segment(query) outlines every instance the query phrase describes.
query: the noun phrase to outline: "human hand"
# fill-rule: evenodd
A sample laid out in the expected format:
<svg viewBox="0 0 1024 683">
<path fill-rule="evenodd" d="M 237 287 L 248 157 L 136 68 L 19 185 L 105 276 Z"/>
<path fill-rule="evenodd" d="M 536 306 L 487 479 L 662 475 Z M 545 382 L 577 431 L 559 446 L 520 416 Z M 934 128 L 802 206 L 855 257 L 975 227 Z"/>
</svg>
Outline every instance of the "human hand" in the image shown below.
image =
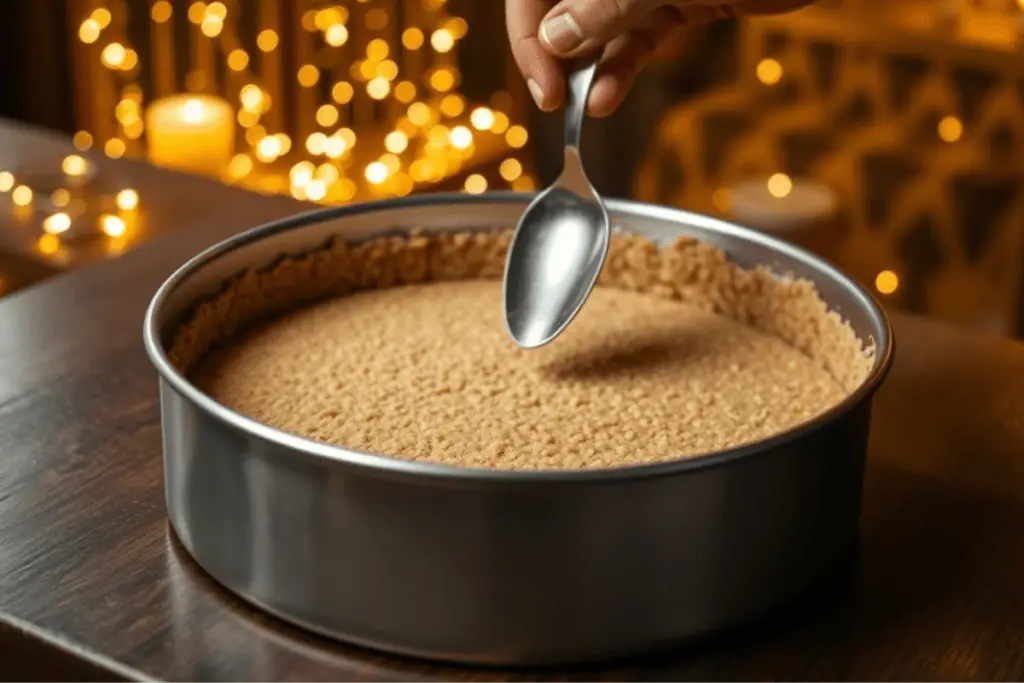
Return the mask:
<svg viewBox="0 0 1024 683">
<path fill-rule="evenodd" d="M 559 0 L 506 0 L 506 24 L 514 57 L 538 106 L 546 112 L 561 107 L 564 98 L 565 84 L 559 59 L 580 56 L 606 45 L 588 104 L 588 113 L 592 116 L 608 116 L 621 104 L 639 71 L 646 65 L 661 42 L 680 26 L 700 24 L 741 14 L 761 14 L 786 12 L 811 3 L 814 0 Z"/>
</svg>

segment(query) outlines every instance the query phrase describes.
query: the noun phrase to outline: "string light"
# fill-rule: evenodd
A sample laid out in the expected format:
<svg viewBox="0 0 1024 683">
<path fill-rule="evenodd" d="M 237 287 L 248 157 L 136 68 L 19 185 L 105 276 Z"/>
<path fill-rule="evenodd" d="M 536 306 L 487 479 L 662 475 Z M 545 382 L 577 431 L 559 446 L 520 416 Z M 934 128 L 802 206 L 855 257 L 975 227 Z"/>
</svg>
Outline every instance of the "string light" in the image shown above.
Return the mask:
<svg viewBox="0 0 1024 683">
<path fill-rule="evenodd" d="M 120 217 L 108 214 L 100 217 L 99 221 L 101 231 L 109 237 L 115 238 L 123 236 L 126 231 L 126 224 Z"/>
<path fill-rule="evenodd" d="M 883 270 L 876 275 L 875 284 L 876 288 L 880 293 L 888 295 L 893 293 L 899 288 L 899 279 L 896 273 L 890 270 Z"/>
<path fill-rule="evenodd" d="M 7 171 L 2 171 L 0 174 L 0 192 L 9 192 L 14 187 L 15 181 L 13 174 Z"/>
<path fill-rule="evenodd" d="M 963 134 L 963 125 L 960 119 L 954 116 L 945 116 L 938 122 L 937 131 L 940 139 L 948 143 L 953 143 L 959 140 Z"/>
<path fill-rule="evenodd" d="M 136 209 L 139 203 L 139 197 L 136 191 L 132 189 L 124 189 L 117 193 L 115 200 L 116 206 L 123 211 L 130 211 Z"/>
<path fill-rule="evenodd" d="M 28 186 L 20 185 L 13 189 L 11 197 L 14 205 L 24 207 L 32 203 L 34 195 L 32 190 Z"/>
<path fill-rule="evenodd" d="M 783 68 L 780 62 L 771 58 L 764 58 L 756 65 L 756 74 L 759 81 L 766 85 L 775 85 L 780 82 L 783 76 Z"/>
<path fill-rule="evenodd" d="M 449 56 L 470 27 L 462 17 L 438 16 L 432 25 L 422 24 L 389 34 L 393 38 L 359 32 L 385 30 L 394 19 L 381 7 L 369 7 L 352 20 L 346 7 L 336 4 L 303 12 L 296 30 L 316 34 L 328 49 L 357 43 L 364 46 L 343 68 L 352 73 L 349 80 L 328 60 L 297 64 L 292 87 L 310 88 L 314 104 L 306 111 L 320 128 L 337 130 L 306 132 L 295 142 L 306 159 L 320 158 L 320 164 L 297 160 L 287 173 L 274 166 L 256 166 L 256 161 L 269 165 L 290 154 L 293 139 L 283 132 L 269 134 L 265 127 L 282 122 L 267 91 L 280 92 L 280 79 L 264 69 L 271 58 L 281 67 L 283 56 L 262 57 L 255 74 L 248 72 L 257 58 L 243 48 L 228 22 L 230 2 L 185 2 L 186 19 L 195 29 L 193 40 L 225 41 L 219 57 L 228 77 L 222 80 L 205 64 L 184 73 L 185 91 L 216 95 L 217 88 L 230 88 L 236 98 L 233 115 L 243 134 L 245 147 L 225 161 L 220 177 L 263 190 L 288 192 L 313 201 L 347 201 L 359 195 L 362 180 L 375 187 L 375 196 L 409 194 L 416 182 L 437 182 L 458 172 L 474 155 L 506 152 L 498 170 L 500 178 L 516 188 L 532 183 L 519 160 L 508 156 L 507 151 L 525 146 L 529 138 L 526 129 L 509 121 L 512 102 L 507 93 L 494 95 L 489 106 L 469 106 L 457 89 L 460 73 Z M 78 19 L 78 40 L 84 44 L 98 44 L 91 53 L 93 64 L 102 65 L 101 77 L 119 80 L 120 98 L 114 103 L 115 133 L 100 146 L 104 154 L 117 158 L 146 146 L 132 143 L 145 135 L 143 90 L 137 80 L 142 58 L 125 39 L 125 21 L 103 6 Z M 285 48 L 281 55 L 292 53 L 277 28 L 261 27 L 255 37 L 256 56 Z M 13 175 L 0 173 L 0 191 L 12 192 L 25 207 L 33 202 L 30 188 L 16 185 Z M 174 5 L 166 0 L 151 1 L 148 14 L 155 26 L 169 23 L 174 15 Z M 76 154 L 63 159 L 61 169 L 70 179 L 85 176 L 92 170 L 91 164 Z M 200 126 L 208 121 L 197 97 L 193 107 L 188 100 L 181 110 L 182 123 Z M 119 211 L 133 211 L 140 201 L 134 190 L 124 189 L 114 199 Z M 72 139 L 77 150 L 86 151 L 97 145 L 93 131 L 81 130 Z M 487 177 L 467 170 L 466 192 L 487 191 Z M 366 131 L 366 139 L 354 153 L 359 125 L 374 118 L 389 127 Z M 68 205 L 71 195 L 61 188 L 49 193 L 50 205 L 58 209 Z M 419 0 L 426 13 L 442 12 L 447 0 Z M 154 51 L 166 40 L 168 28 L 154 29 Z M 363 178 L 345 176 L 353 165 L 363 169 Z M 309 125 L 312 121 L 296 122 L 290 114 L 284 117 L 289 126 Z M 111 222 L 109 233 L 123 234 L 123 227 Z M 391 103 L 401 103 L 401 114 L 392 114 Z M 154 63 L 174 55 L 152 55 Z M 327 78 L 331 78 L 327 88 L 317 87 Z M 153 76 L 159 83 L 161 70 L 156 68 Z M 61 226 L 59 216 L 48 224 Z M 428 47 L 426 54 L 409 56 Z"/>
<path fill-rule="evenodd" d="M 767 187 L 770 194 L 776 198 L 785 198 L 791 193 L 793 186 L 792 180 L 788 175 L 781 173 L 771 175 L 767 182 Z"/>
<path fill-rule="evenodd" d="M 72 222 L 70 216 L 66 213 L 61 212 L 50 215 L 43 222 L 43 229 L 47 234 L 58 235 L 63 233 L 70 229 Z"/>
</svg>

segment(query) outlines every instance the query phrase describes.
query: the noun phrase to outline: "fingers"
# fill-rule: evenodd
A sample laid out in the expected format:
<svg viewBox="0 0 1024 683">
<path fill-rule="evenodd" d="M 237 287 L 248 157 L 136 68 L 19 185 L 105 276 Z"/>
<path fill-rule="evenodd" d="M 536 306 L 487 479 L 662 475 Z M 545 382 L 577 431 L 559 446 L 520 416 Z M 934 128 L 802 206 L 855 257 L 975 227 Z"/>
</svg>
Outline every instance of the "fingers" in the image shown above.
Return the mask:
<svg viewBox="0 0 1024 683">
<path fill-rule="evenodd" d="M 544 16 L 539 32 L 545 48 L 555 55 L 561 57 L 574 57 L 593 51 L 597 46 L 604 45 L 633 27 L 641 19 L 660 4 L 665 4 L 665 0 L 562 0 Z"/>
<path fill-rule="evenodd" d="M 512 52 L 517 65 L 527 82 L 528 87 L 538 107 L 545 111 L 551 111 L 561 106 L 564 95 L 564 80 L 559 62 L 542 46 L 537 32 L 541 21 L 552 5 L 552 0 L 506 0 L 506 23 Z"/>
<path fill-rule="evenodd" d="M 670 34 L 681 26 L 706 23 L 727 15 L 727 11 L 719 7 L 697 6 L 682 10 L 668 5 L 657 10 L 638 26 L 615 38 L 608 45 L 602 57 L 597 76 L 588 101 L 588 114 L 594 117 L 606 117 L 615 112 L 626 96 L 638 74 L 651 59 L 659 44 Z"/>
</svg>

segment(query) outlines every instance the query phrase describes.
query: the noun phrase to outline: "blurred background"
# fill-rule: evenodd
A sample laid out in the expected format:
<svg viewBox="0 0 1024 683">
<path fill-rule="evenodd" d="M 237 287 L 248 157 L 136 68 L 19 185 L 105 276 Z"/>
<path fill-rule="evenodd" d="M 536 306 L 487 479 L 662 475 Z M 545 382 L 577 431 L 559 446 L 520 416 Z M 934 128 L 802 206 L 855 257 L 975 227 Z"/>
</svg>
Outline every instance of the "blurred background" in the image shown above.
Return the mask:
<svg viewBox="0 0 1024 683">
<path fill-rule="evenodd" d="M 161 186 L 195 177 L 197 196 L 239 198 L 239 190 L 304 202 L 336 204 L 429 191 L 531 190 L 551 180 L 561 160 L 559 115 L 540 115 L 532 105 L 507 51 L 501 0 L 228 0 L 208 3 L 177 0 L 35 0 L 4 5 L 0 28 L 0 174 L 0 295 L 145 243 L 147 212 L 160 211 Z M 825 0 L 793 14 L 729 22 L 682 31 L 642 76 L 620 113 L 585 128 L 584 155 L 591 175 L 601 192 L 723 216 L 808 247 L 859 280 L 892 309 L 915 312 L 1000 336 L 1024 336 L 1021 238 L 1024 230 L 1024 0 Z M 141 187 L 151 164 L 168 172 L 153 188 Z M 184 228 L 194 210 L 185 208 L 178 223 Z"/>
</svg>

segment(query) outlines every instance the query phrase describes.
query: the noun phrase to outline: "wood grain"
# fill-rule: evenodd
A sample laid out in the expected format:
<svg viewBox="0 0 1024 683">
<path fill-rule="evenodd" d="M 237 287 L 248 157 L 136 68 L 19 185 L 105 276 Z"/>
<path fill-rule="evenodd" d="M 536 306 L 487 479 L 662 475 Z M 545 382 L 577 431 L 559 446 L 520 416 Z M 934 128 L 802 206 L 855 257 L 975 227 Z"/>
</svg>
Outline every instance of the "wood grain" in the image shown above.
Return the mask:
<svg viewBox="0 0 1024 683">
<path fill-rule="evenodd" d="M 761 623 L 649 659 L 564 670 L 502 671 L 441 666 L 376 654 L 313 637 L 255 612 L 217 587 L 184 554 L 168 530 L 164 511 L 156 382 L 140 341 L 142 313 L 157 284 L 190 255 L 241 226 L 267 218 L 262 209 L 238 206 L 232 221 L 215 220 L 104 265 L 84 269 L 0 300 L 0 678 L 61 679 L 132 678 L 198 680 L 612 680 L 726 679 L 863 680 L 1020 680 L 1024 673 L 1024 346 L 986 339 L 913 318 L 895 317 L 899 350 L 893 373 L 877 399 L 859 554 L 846 570 L 820 585 L 808 598 Z"/>
</svg>

